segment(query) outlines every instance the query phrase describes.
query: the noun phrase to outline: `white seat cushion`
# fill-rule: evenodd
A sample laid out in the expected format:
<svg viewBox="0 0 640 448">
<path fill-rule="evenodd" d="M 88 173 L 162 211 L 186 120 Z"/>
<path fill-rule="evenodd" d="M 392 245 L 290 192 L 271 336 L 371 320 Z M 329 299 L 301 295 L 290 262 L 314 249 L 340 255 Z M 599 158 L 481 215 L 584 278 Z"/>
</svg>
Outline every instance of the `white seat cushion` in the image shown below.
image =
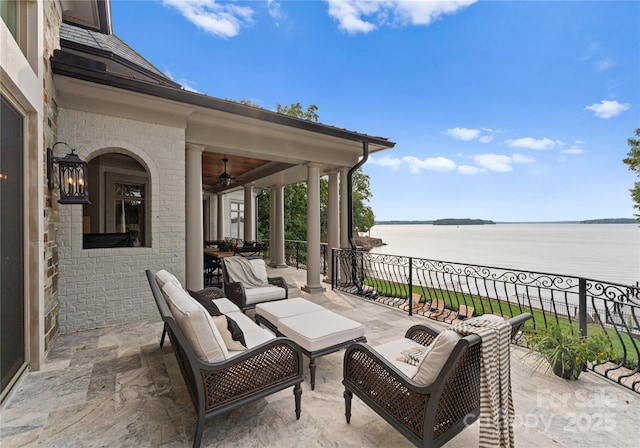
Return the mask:
<svg viewBox="0 0 640 448">
<path fill-rule="evenodd" d="M 282 299 L 286 297 L 287 291 L 283 288 L 271 285 L 269 286 L 253 288 L 245 288 L 246 304 L 253 304 L 261 302 Z"/>
<path fill-rule="evenodd" d="M 240 311 L 228 313 L 227 316 L 231 318 L 236 322 L 243 332 L 246 344 L 249 349 L 275 338 L 273 334 L 267 330 L 259 326 L 252 320 Z M 242 353 L 242 351 L 229 351 L 229 356 L 233 356 Z"/>
<path fill-rule="evenodd" d="M 403 351 L 421 345 L 414 340 L 407 338 L 403 338 L 392 341 L 373 347 L 373 349 L 407 376 L 407 377 L 412 378 L 418 367 L 398 360 L 397 359 Z"/>
<path fill-rule="evenodd" d="M 453 350 L 462 336 L 458 333 L 452 330 L 444 330 L 434 339 L 430 345 L 430 350 L 422 360 L 418 366 L 416 371 L 412 378 L 418 383 L 426 386 L 432 384 L 436 379 Z"/>
<path fill-rule="evenodd" d="M 325 309 L 321 306 L 302 298 L 296 297 L 298 298 L 290 298 L 286 300 L 281 300 L 274 302 L 261 303 L 256 305 L 255 312 L 277 327 L 279 320 L 285 318 L 310 312 L 319 311 Z"/>
<path fill-rule="evenodd" d="M 218 299 L 214 299 L 212 300 L 218 309 L 222 314 L 226 314 L 241 310 L 232 302 L 226 298 L 220 298 Z"/>
<path fill-rule="evenodd" d="M 365 330 L 363 325 L 350 319 L 328 310 L 324 309 L 322 310 L 303 314 L 280 319 L 277 327 L 280 332 L 297 343 L 307 351 L 312 352 L 339 344 L 364 336 Z"/>
<path fill-rule="evenodd" d="M 213 363 L 223 361 L 229 356 L 224 341 L 211 317 L 204 307 L 200 304 L 181 288 L 172 283 L 166 283 L 163 287 L 166 293 L 169 306 L 173 316 L 181 330 L 185 335 L 195 354 L 204 361 Z"/>
</svg>

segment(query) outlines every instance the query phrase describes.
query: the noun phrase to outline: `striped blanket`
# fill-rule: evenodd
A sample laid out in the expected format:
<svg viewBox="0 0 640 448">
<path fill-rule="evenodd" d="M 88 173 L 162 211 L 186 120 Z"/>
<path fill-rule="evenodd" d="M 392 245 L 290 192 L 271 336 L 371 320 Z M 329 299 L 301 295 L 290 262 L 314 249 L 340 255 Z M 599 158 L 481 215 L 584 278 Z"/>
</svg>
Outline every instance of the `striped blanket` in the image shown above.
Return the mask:
<svg viewBox="0 0 640 448">
<path fill-rule="evenodd" d="M 493 447 L 508 448 L 515 447 L 514 441 L 513 424 L 514 412 L 511 387 L 510 364 L 511 325 L 504 321 L 498 322 L 478 317 L 452 325 L 451 329 L 463 335 L 476 334 L 482 338 L 481 351 L 480 382 L 480 431 L 479 448 L 485 448 Z"/>
</svg>

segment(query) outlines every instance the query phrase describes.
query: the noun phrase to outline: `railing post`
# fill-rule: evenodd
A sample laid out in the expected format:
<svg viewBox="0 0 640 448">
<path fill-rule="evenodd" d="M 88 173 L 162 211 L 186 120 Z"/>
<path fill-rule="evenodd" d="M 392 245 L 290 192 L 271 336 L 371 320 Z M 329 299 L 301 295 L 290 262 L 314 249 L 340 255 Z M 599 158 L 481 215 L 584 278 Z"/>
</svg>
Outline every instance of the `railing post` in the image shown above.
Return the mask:
<svg viewBox="0 0 640 448">
<path fill-rule="evenodd" d="M 409 257 L 409 273 L 408 284 L 409 282 L 408 290 L 409 316 L 413 316 L 413 303 L 412 282 L 413 284 L 412 277 L 412 257 Z"/>
<path fill-rule="evenodd" d="M 579 326 L 583 337 L 587 337 L 587 299 L 586 286 L 587 282 L 585 278 L 579 278 L 579 292 L 578 290 L 579 298 L 579 310 L 578 308 L 579 316 Z"/>
<path fill-rule="evenodd" d="M 299 265 L 300 253 L 299 254 L 300 242 L 298 241 L 296 241 L 296 269 L 299 269 Z"/>
</svg>

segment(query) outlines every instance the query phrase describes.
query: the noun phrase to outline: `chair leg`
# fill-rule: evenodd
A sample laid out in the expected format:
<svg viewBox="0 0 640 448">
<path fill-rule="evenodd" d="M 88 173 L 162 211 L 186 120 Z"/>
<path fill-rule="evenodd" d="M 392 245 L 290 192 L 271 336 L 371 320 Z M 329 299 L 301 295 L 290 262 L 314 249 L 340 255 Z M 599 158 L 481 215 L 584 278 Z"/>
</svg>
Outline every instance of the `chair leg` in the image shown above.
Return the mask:
<svg viewBox="0 0 640 448">
<path fill-rule="evenodd" d="M 351 391 L 345 389 L 343 396 L 344 396 L 345 402 L 345 413 L 346 421 L 349 425 L 350 422 L 351 414 L 351 404 L 353 395 Z"/>
<path fill-rule="evenodd" d="M 163 331 L 160 342 L 160 347 L 162 348 L 164 343 L 167 332 L 166 328 L 163 328 Z"/>
<path fill-rule="evenodd" d="M 310 358 L 309 369 L 310 369 L 311 389 L 314 390 L 315 388 L 315 381 L 316 365 L 315 358 L 311 357 Z"/>
<path fill-rule="evenodd" d="M 202 436 L 203 435 L 204 423 L 204 419 L 205 421 L 204 415 L 198 417 L 196 432 L 194 436 L 193 447 L 194 448 L 200 448 Z"/>
<path fill-rule="evenodd" d="M 295 407 L 296 419 L 299 419 L 301 414 L 301 402 L 302 388 L 300 383 L 299 383 L 294 386 Z"/>
</svg>

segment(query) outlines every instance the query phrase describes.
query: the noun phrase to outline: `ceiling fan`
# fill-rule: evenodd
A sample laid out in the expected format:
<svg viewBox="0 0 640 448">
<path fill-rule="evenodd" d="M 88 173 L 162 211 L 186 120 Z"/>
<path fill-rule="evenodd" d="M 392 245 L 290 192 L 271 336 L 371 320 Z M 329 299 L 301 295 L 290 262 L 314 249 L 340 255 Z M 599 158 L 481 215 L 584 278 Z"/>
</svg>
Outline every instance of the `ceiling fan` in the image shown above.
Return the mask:
<svg viewBox="0 0 640 448">
<path fill-rule="evenodd" d="M 230 185 L 232 180 L 236 178 L 231 176 L 227 173 L 227 165 L 228 159 L 224 158 L 222 159 L 224 167 L 223 173 L 219 176 L 221 185 L 226 188 Z"/>
</svg>

